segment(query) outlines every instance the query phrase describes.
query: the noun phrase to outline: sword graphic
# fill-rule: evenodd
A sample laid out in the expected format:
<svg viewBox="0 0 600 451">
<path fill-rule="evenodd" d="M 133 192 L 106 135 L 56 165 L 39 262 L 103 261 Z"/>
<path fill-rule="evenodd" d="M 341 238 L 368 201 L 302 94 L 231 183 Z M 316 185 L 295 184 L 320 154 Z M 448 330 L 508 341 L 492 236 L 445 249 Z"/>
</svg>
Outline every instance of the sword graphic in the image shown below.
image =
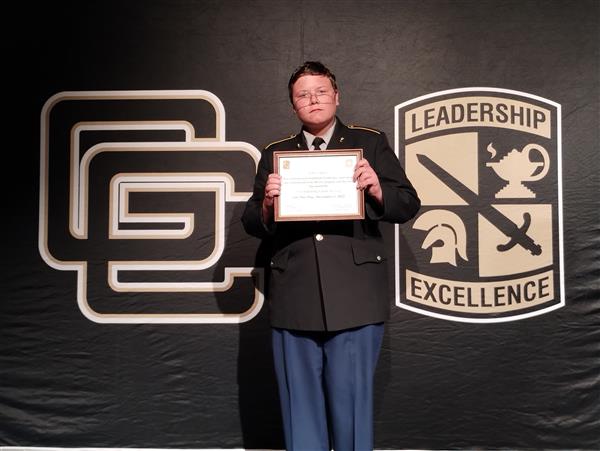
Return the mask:
<svg viewBox="0 0 600 451">
<path fill-rule="evenodd" d="M 529 227 L 531 223 L 531 216 L 527 211 L 523 215 L 523 222 L 522 226 L 518 226 L 495 208 L 491 207 L 489 211 L 483 212 L 481 208 L 477 207 L 477 195 L 474 193 L 461 182 L 432 160 L 428 156 L 421 154 L 417 154 L 417 161 L 422 165 L 460 197 L 469 205 L 476 208 L 479 213 L 487 219 L 499 230 L 509 238 L 508 242 L 497 246 L 498 251 L 503 252 L 507 251 L 518 244 L 528 251 L 533 255 L 540 255 L 542 251 L 541 245 L 537 244 L 527 233 Z"/>
</svg>

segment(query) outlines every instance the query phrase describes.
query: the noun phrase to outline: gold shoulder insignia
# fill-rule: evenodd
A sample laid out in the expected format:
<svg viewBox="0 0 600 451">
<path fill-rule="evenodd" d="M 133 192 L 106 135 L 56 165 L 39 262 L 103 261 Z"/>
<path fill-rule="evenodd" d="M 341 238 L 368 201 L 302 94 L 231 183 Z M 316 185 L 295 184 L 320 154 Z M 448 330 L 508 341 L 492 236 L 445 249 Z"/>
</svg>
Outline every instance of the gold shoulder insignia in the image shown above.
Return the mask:
<svg viewBox="0 0 600 451">
<path fill-rule="evenodd" d="M 265 149 L 266 149 L 273 145 L 289 140 L 294 138 L 298 135 L 297 134 L 293 134 L 286 138 L 282 139 L 272 142 L 266 146 L 265 145 Z"/>
<path fill-rule="evenodd" d="M 348 128 L 355 129 L 357 129 L 369 131 L 374 133 L 381 134 L 381 131 L 374 129 L 366 127 L 354 125 L 348 125 Z"/>
</svg>

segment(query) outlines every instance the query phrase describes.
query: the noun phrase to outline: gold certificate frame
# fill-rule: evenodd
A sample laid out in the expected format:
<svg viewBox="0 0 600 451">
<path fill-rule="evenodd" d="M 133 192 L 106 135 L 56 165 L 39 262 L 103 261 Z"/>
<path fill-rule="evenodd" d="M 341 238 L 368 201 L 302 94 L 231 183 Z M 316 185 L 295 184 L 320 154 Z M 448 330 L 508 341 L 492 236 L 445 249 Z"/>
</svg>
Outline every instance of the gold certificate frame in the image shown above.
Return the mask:
<svg viewBox="0 0 600 451">
<path fill-rule="evenodd" d="M 356 184 L 353 180 L 354 168 L 362 157 L 363 149 L 338 149 L 321 151 L 274 151 L 274 171 L 281 176 L 281 185 L 280 196 L 275 198 L 274 211 L 274 221 L 348 220 L 353 219 L 364 219 L 364 193 L 356 188 Z"/>
</svg>

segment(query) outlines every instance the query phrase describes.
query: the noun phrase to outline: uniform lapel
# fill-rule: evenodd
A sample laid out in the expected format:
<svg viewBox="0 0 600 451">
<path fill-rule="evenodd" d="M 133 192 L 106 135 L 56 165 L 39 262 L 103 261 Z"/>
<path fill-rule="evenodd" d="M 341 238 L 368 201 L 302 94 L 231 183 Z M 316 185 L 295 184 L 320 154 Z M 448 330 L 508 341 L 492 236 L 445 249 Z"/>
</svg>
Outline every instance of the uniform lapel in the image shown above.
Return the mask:
<svg viewBox="0 0 600 451">
<path fill-rule="evenodd" d="M 327 149 L 347 149 L 350 144 L 348 140 L 349 140 L 347 133 L 348 128 L 337 118 L 336 126 L 335 127 L 334 132 L 328 145 Z"/>
<path fill-rule="evenodd" d="M 294 140 L 294 149 L 292 150 L 308 150 L 308 144 L 307 144 L 305 136 L 302 129 L 301 129 L 299 133 L 296 136 Z"/>
<path fill-rule="evenodd" d="M 349 141 L 349 137 L 347 133 L 348 129 L 346 125 L 341 122 L 339 118 L 336 118 L 336 123 L 335 127 L 334 132 L 328 145 L 326 149 L 347 149 L 352 147 Z M 294 150 L 308 150 L 308 145 L 302 128 L 300 132 L 296 135 L 294 144 L 295 148 Z"/>
</svg>

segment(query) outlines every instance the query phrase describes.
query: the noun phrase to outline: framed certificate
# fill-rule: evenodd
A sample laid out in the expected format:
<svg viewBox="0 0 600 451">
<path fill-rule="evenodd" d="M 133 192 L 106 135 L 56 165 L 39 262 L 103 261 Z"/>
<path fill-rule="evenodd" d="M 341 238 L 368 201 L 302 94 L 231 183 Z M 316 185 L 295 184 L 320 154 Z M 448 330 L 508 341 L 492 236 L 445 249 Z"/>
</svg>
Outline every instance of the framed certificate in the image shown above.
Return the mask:
<svg viewBox="0 0 600 451">
<path fill-rule="evenodd" d="M 362 157 L 362 149 L 341 149 L 337 150 L 313 151 L 274 151 L 274 171 L 281 176 L 280 196 L 275 198 L 274 211 L 274 221 L 340 220 L 364 218 L 364 193 L 356 188 L 356 182 L 352 181 L 355 166 Z"/>
</svg>

